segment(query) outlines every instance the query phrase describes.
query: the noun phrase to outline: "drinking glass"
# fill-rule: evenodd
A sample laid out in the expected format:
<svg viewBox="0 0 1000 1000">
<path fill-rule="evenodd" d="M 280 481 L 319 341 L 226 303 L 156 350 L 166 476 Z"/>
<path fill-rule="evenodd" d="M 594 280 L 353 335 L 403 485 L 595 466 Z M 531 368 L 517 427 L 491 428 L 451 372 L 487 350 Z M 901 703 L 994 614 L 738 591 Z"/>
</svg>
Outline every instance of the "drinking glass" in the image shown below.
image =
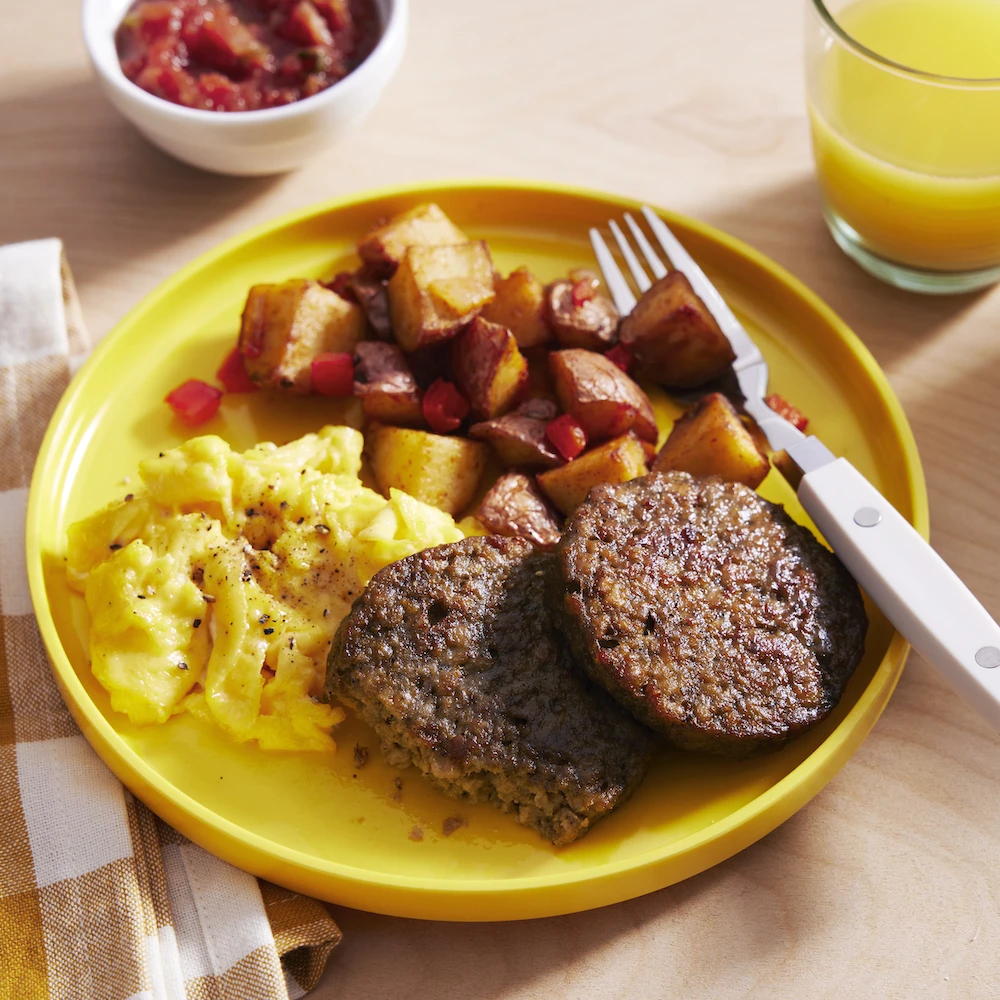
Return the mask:
<svg viewBox="0 0 1000 1000">
<path fill-rule="evenodd" d="M 871 273 L 896 286 L 919 292 L 959 294 L 1000 280 L 1000 45 L 990 46 L 1000 34 L 1000 0 L 807 0 L 807 95 L 814 155 L 824 216 L 834 240 L 846 254 Z M 888 57 L 904 46 L 925 64 L 907 65 Z M 975 19 L 985 19 L 979 31 Z"/>
</svg>

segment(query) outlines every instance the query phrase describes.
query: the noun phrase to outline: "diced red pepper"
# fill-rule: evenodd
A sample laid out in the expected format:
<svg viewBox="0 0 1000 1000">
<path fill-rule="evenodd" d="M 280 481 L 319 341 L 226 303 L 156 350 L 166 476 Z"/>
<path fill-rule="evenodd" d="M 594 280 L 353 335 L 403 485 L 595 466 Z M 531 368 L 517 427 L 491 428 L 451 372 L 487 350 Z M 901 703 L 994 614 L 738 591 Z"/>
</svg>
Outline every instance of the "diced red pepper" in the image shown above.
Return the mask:
<svg viewBox="0 0 1000 1000">
<path fill-rule="evenodd" d="M 469 411 L 469 404 L 452 383 L 438 377 L 428 388 L 422 400 L 422 408 L 424 416 L 432 431 L 439 433 L 447 433 L 458 428 Z"/>
<path fill-rule="evenodd" d="M 259 387 L 246 372 L 243 355 L 239 351 L 238 347 L 234 347 L 230 352 L 218 370 L 216 376 L 229 393 L 247 393 L 259 391 Z"/>
<path fill-rule="evenodd" d="M 323 353 L 314 358 L 311 364 L 311 382 L 313 392 L 329 396 L 342 397 L 352 395 L 354 386 L 354 365 L 353 356 L 349 353 Z"/>
<path fill-rule="evenodd" d="M 179 419 L 189 426 L 197 426 L 211 419 L 218 410 L 223 393 L 218 387 L 196 379 L 189 379 L 181 384 L 164 398 Z"/>
<path fill-rule="evenodd" d="M 620 343 L 603 354 L 611 361 L 624 372 L 628 373 L 633 361 L 633 357 L 629 349 Z"/>
<path fill-rule="evenodd" d="M 582 279 L 574 282 L 571 292 L 572 300 L 574 306 L 580 306 L 594 298 L 596 289 L 593 281 L 589 279 Z"/>
<path fill-rule="evenodd" d="M 571 414 L 563 414 L 548 423 L 546 429 L 545 436 L 562 457 L 568 461 L 572 460 L 584 451 L 587 445 L 587 435 L 580 423 Z"/>
<path fill-rule="evenodd" d="M 772 394 L 765 398 L 765 403 L 773 410 L 796 427 L 799 431 L 804 432 L 808 426 L 809 420 L 798 408 L 777 394 Z"/>
</svg>

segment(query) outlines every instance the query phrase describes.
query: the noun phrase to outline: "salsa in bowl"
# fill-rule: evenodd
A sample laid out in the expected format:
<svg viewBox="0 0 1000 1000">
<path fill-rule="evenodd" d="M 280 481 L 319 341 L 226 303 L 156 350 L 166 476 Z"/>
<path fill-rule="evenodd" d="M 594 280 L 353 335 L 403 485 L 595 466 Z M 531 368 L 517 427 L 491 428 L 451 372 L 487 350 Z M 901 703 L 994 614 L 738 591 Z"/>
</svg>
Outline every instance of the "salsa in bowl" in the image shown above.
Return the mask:
<svg viewBox="0 0 1000 1000">
<path fill-rule="evenodd" d="M 374 0 L 200 0 L 134 0 L 115 32 L 116 49 L 123 74 L 147 92 L 179 105 L 210 111 L 250 111 L 287 105 L 322 92 L 357 68 L 374 49 L 382 28 Z"/>
<path fill-rule="evenodd" d="M 189 164 L 215 172 L 236 175 L 262 175 L 290 170 L 330 147 L 372 110 L 402 59 L 407 33 L 409 0 L 141 0 L 83 0 L 83 35 L 101 86 L 115 107 L 155 145 Z"/>
</svg>

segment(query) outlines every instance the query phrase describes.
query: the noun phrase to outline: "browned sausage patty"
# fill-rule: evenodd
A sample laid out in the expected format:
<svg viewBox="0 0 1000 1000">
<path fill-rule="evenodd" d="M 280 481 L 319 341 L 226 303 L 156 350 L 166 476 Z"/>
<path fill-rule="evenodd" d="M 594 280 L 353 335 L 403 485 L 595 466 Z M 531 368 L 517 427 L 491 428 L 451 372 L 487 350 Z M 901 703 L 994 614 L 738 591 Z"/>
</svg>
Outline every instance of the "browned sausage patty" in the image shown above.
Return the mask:
<svg viewBox="0 0 1000 1000">
<path fill-rule="evenodd" d="M 862 655 L 867 622 L 859 589 L 840 561 L 777 507 L 742 485 L 670 471 L 594 489 L 570 519 L 557 552 L 561 570 L 556 600 L 567 639 L 592 676 L 634 714 L 681 746 L 737 757 L 779 746 L 831 712 Z"/>
<path fill-rule="evenodd" d="M 432 548 L 391 564 L 377 573 L 338 629 L 328 661 L 326 695 L 351 703 L 380 737 L 387 762 L 397 766 L 415 765 L 445 792 L 470 801 L 491 801 L 559 846 L 574 841 L 630 794 L 643 777 L 655 738 L 576 668 L 546 605 L 547 576 L 554 571 L 554 556 L 540 552 L 523 539 L 486 535 Z"/>
</svg>

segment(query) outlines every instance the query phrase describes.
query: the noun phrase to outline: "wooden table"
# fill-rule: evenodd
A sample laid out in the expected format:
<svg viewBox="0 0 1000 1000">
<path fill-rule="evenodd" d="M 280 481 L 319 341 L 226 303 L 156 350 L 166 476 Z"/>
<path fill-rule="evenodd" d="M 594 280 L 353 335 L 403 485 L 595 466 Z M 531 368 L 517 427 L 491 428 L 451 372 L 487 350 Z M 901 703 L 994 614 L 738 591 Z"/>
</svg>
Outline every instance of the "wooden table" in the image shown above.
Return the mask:
<svg viewBox="0 0 1000 1000">
<path fill-rule="evenodd" d="M 1000 292 L 934 300 L 893 291 L 862 273 L 835 249 L 820 218 L 803 105 L 801 0 L 690 0 L 489 4 L 464 0 L 417 0 L 410 45 L 401 71 L 370 120 L 333 152 L 295 174 L 262 180 L 225 180 L 181 166 L 147 145 L 105 101 L 90 77 L 71 0 L 37 0 L 7 17 L 0 47 L 0 243 L 57 234 L 65 240 L 92 333 L 102 335 L 139 299 L 186 261 L 229 235 L 297 206 L 363 188 L 427 178 L 480 175 L 541 178 L 613 190 L 686 212 L 726 229 L 778 260 L 825 298 L 866 341 L 888 374 L 915 428 L 928 478 L 935 545 L 996 616 L 1000 614 L 1000 529 L 995 498 L 999 484 Z M 314 997 L 344 1000 L 408 997 L 682 997 L 686 1000 L 827 997 L 983 998 L 1000 996 L 1000 741 L 918 657 L 913 656 L 885 714 L 855 757 L 809 805 L 763 841 L 701 876 L 627 903 L 568 917 L 511 924 L 454 925 L 394 919 L 333 908 L 346 936 Z"/>
</svg>

